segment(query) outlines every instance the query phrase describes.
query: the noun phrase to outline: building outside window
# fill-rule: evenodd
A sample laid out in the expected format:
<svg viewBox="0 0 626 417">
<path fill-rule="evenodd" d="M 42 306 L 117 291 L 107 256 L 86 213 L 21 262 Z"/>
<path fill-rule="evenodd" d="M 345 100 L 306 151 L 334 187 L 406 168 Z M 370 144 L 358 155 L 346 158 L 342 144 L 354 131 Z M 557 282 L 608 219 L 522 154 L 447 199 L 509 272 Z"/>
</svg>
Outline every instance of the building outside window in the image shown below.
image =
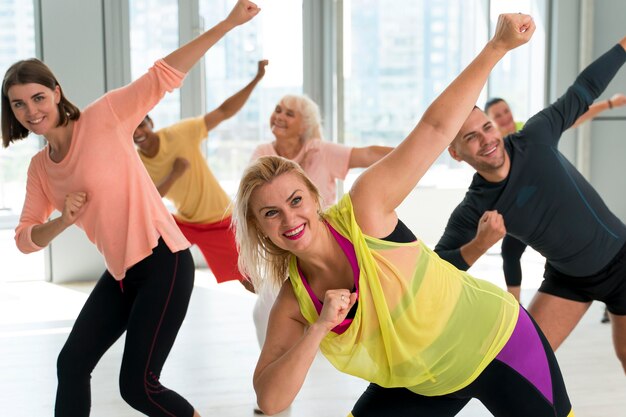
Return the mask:
<svg viewBox="0 0 626 417">
<path fill-rule="evenodd" d="M 178 0 L 129 0 L 131 77 L 134 80 L 141 76 L 158 60 L 178 48 L 179 44 L 178 5 Z M 150 114 L 155 123 L 155 129 L 172 124 L 180 120 L 180 90 L 176 89 L 171 93 L 166 94 L 159 104 L 152 110 Z"/>
<path fill-rule="evenodd" d="M 3 260 L 0 264 L 0 282 L 8 281 L 23 280 L 43 279 L 43 252 L 27 255 L 20 253 L 15 246 L 14 233 L 22 208 L 25 196 L 27 172 L 31 157 L 42 147 L 42 139 L 32 135 L 25 139 L 14 142 L 10 147 L 0 149 L 0 252 Z M 0 0 L 0 74 L 4 75 L 9 66 L 18 60 L 36 57 L 35 24 L 33 2 L 24 0 Z"/>
<path fill-rule="evenodd" d="M 269 60 L 266 75 L 253 92 L 249 100 L 239 113 L 210 132 L 207 147 L 207 158 L 209 165 L 226 190 L 232 195 L 236 190 L 243 171 L 249 162 L 252 152 L 257 145 L 274 139 L 269 128 L 269 117 L 280 98 L 286 94 L 301 94 L 303 89 L 302 0 L 271 0 L 271 5 L 267 2 L 259 2 L 262 12 L 250 22 L 230 32 L 205 55 L 206 93 L 206 111 L 213 110 L 226 99 L 249 83 L 257 72 L 257 61 L 264 59 Z M 210 28 L 227 15 L 237 1 L 234 0 L 200 0 L 200 12 L 205 28 Z"/>
<path fill-rule="evenodd" d="M 544 0 L 491 0 L 426 0 L 403 3 L 401 13 L 396 0 L 344 0 L 343 62 L 345 143 L 351 146 L 365 146 L 373 144 L 396 145 L 411 131 L 428 106 L 480 51 L 488 39 L 490 27 L 494 28 L 499 13 L 514 11 L 532 13 L 538 26 L 532 42 L 509 54 L 492 73 L 488 89 L 483 92 L 477 105 L 482 107 L 488 96 L 497 95 L 504 97 L 515 107 L 514 114 L 523 119 L 543 107 L 545 92 L 545 31 L 543 27 L 546 6 Z M 473 170 L 466 164 L 456 162 L 445 151 L 420 182 L 421 187 L 452 188 L 464 188 L 470 183 Z M 347 181 L 346 189 L 358 173 L 353 171 Z"/>
</svg>

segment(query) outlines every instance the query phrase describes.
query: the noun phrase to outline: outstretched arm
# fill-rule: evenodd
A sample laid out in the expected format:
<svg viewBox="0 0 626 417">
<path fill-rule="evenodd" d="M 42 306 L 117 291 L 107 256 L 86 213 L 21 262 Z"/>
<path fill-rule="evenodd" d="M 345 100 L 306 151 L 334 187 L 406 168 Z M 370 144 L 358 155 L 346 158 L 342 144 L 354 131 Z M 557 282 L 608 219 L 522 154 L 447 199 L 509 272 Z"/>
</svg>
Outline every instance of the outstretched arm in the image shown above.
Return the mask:
<svg viewBox="0 0 626 417">
<path fill-rule="evenodd" d="M 579 126 L 583 123 L 595 117 L 599 114 L 607 110 L 608 110 L 626 105 L 626 96 L 621 93 L 617 93 L 609 99 L 598 102 L 591 105 L 586 113 L 579 117 L 576 121 L 572 126 L 573 129 Z"/>
<path fill-rule="evenodd" d="M 378 161 L 392 151 L 393 147 L 383 146 L 378 146 L 374 145 L 370 146 L 357 148 L 353 148 L 350 155 L 349 164 L 349 169 L 356 168 L 367 168 Z"/>
<path fill-rule="evenodd" d="M 508 51 L 527 42 L 536 28 L 531 16 L 520 14 L 506 14 L 499 17 L 495 35 L 472 62 L 445 90 L 429 107 L 412 132 L 387 156 L 364 172 L 357 180 L 350 191 L 357 221 L 366 234 L 382 236 L 391 231 L 395 225 L 395 209 L 415 186 L 436 159 L 454 138 L 472 109 L 492 69 Z"/>
<path fill-rule="evenodd" d="M 268 63 L 267 59 L 258 62 L 258 66 L 257 73 L 253 80 L 242 89 L 226 100 L 217 108 L 204 116 L 204 120 L 207 131 L 210 131 L 223 121 L 235 115 L 243 106 L 247 101 L 255 87 L 264 76 L 265 74 L 265 67 Z"/>
<path fill-rule="evenodd" d="M 124 87 L 110 91 L 102 98 L 108 101 L 119 128 L 128 133 L 125 137 L 130 140 L 132 134 L 143 119 L 162 98 L 166 92 L 170 92 L 181 85 L 185 75 L 191 68 L 206 52 L 210 48 L 231 29 L 248 21 L 256 15 L 259 11 L 258 7 L 249 0 L 238 0 L 228 17 L 209 30 L 155 63 L 153 67 L 145 74 Z"/>
<path fill-rule="evenodd" d="M 254 2 L 247 0 L 239 0 L 226 18 L 204 33 L 173 52 L 164 58 L 165 62 L 176 69 L 182 72 L 187 73 L 200 58 L 216 43 L 228 32 L 234 28 L 252 19 L 260 10 Z"/>
</svg>

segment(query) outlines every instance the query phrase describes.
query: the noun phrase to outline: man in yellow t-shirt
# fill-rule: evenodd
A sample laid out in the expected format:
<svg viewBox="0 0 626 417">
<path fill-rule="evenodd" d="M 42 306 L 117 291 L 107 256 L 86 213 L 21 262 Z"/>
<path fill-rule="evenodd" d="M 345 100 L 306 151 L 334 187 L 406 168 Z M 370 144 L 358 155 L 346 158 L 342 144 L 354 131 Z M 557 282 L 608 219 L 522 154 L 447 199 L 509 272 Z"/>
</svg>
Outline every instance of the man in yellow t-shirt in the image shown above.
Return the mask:
<svg viewBox="0 0 626 417">
<path fill-rule="evenodd" d="M 248 290 L 253 291 L 251 284 L 239 271 L 237 265 L 238 256 L 233 231 L 230 227 L 231 217 L 230 199 L 209 168 L 200 148 L 202 141 L 206 139 L 209 131 L 238 112 L 246 102 L 259 81 L 263 78 L 268 60 L 258 61 L 258 72 L 252 81 L 241 90 L 226 100 L 217 108 L 203 116 L 188 119 L 153 132 L 153 120 L 147 115 L 134 132 L 133 138 L 142 161 L 161 196 L 165 197 L 174 203 L 176 210 L 174 217 L 182 232 L 191 243 L 198 245 L 214 275 L 219 283 L 236 279 L 240 281 Z"/>
</svg>

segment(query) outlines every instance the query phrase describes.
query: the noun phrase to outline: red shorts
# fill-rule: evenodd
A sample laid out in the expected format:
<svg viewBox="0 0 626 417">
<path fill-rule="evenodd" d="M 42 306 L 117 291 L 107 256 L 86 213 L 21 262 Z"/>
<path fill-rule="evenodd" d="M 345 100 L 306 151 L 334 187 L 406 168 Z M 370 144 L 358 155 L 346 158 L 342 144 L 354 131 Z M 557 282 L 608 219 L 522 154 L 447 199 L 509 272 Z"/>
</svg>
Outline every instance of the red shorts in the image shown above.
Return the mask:
<svg viewBox="0 0 626 417">
<path fill-rule="evenodd" d="M 230 226 L 231 222 L 230 216 L 221 221 L 209 224 L 193 223 L 184 223 L 175 218 L 177 224 L 184 235 L 188 239 L 190 243 L 198 246 L 202 253 L 209 267 L 215 276 L 218 283 L 234 280 L 241 280 L 245 279 L 238 270 L 238 253 L 236 247 L 234 231 Z"/>
</svg>

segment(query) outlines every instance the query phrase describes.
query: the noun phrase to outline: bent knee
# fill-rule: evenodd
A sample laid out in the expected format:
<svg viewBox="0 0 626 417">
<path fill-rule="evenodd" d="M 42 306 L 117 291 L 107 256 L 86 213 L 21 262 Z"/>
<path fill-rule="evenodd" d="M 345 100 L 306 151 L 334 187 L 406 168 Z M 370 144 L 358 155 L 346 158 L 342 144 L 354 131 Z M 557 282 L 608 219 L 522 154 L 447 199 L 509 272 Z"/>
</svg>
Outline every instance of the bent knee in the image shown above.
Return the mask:
<svg viewBox="0 0 626 417">
<path fill-rule="evenodd" d="M 121 396 L 125 402 L 131 406 L 136 409 L 141 409 L 143 404 L 149 401 L 149 396 L 147 391 L 147 387 L 142 379 L 128 380 L 130 379 L 120 379 L 120 392 Z"/>
<path fill-rule="evenodd" d="M 89 377 L 93 369 L 93 366 L 89 364 L 79 352 L 76 352 L 66 346 L 65 346 L 58 355 L 57 360 L 57 376 L 59 380 L 66 379 L 70 379 L 74 380 Z"/>
<path fill-rule="evenodd" d="M 140 410 L 144 409 L 146 404 L 151 404 L 153 395 L 162 393 L 167 390 L 159 381 L 158 377 L 150 372 L 144 376 L 143 373 L 134 373 L 121 371 L 119 383 L 120 393 L 125 402 L 134 408 Z"/>
</svg>

